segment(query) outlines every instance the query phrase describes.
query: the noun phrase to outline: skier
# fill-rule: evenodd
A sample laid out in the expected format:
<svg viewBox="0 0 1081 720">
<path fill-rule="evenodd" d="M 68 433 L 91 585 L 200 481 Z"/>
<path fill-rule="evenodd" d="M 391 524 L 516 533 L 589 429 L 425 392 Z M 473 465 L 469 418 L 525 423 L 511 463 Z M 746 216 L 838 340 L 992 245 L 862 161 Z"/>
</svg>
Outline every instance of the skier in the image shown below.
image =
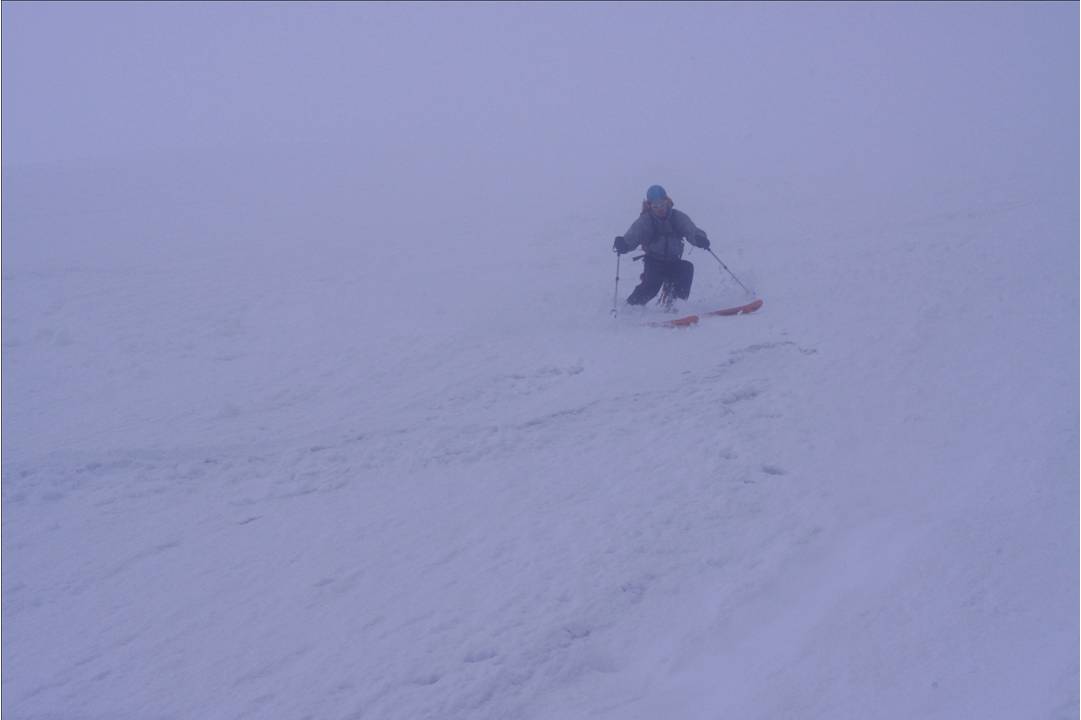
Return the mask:
<svg viewBox="0 0 1081 720">
<path fill-rule="evenodd" d="M 688 299 L 693 280 L 694 265 L 682 258 L 684 240 L 698 247 L 709 250 L 711 244 L 705 233 L 697 228 L 688 215 L 674 208 L 672 200 L 662 186 L 654 185 L 648 188 L 639 218 L 634 222 L 624 236 L 615 238 L 613 249 L 622 255 L 640 246 L 644 249 L 644 267 L 640 283 L 626 300 L 630 305 L 645 305 L 656 295 L 663 285 L 668 284 L 671 293 L 662 296 L 667 307 L 676 299 Z"/>
</svg>

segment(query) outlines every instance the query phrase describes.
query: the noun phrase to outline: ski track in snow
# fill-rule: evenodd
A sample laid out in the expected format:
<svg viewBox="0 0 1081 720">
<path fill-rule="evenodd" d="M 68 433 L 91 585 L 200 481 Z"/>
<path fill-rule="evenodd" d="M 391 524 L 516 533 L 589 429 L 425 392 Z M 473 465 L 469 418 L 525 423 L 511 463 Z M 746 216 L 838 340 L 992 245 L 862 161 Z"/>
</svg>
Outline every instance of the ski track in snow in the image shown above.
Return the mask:
<svg viewBox="0 0 1081 720">
<path fill-rule="evenodd" d="M 723 551 L 727 526 L 746 523 L 761 509 L 760 488 L 786 474 L 744 441 L 779 412 L 769 390 L 770 363 L 807 357 L 793 342 L 766 343 L 731 350 L 699 372 L 682 371 L 666 386 L 611 394 L 587 363 L 538 363 L 529 369 L 476 376 L 390 414 L 398 424 L 348 432 L 295 447 L 215 448 L 101 456 L 86 452 L 52 453 L 45 461 L 5 464 L 6 543 L 18 576 L 35 566 L 35 580 L 5 589 L 5 609 L 16 644 L 22 630 L 68 633 L 61 657 L 43 658 L 36 682 L 7 689 L 24 703 L 63 698 L 84 703 L 113 696 L 112 684 L 138 678 L 146 693 L 130 698 L 132 714 L 147 712 L 177 672 L 206 672 L 183 714 L 258 716 L 262 707 L 302 709 L 318 696 L 325 712 L 347 717 L 351 707 L 385 717 L 504 717 L 524 711 L 532 694 L 548 685 L 618 668 L 623 661 L 603 640 L 642 601 L 677 593 L 680 572 L 705 573 L 734 561 Z M 227 629 L 231 653 L 207 665 L 197 651 L 221 606 L 250 606 L 238 626 Z M 60 549 L 36 531 L 45 518 L 60 541 L 75 535 L 90 539 L 84 547 Z M 680 454 L 709 469 L 688 476 L 667 464 Z M 330 673 L 321 677 L 292 677 L 305 657 Z M 49 571 L 47 558 L 52 551 L 73 554 L 72 562 Z M 455 601 L 435 610 L 428 599 L 442 594 Z M 677 445 L 659 456 L 647 448 L 654 442 Z M 381 657 L 379 674 L 357 657 Z M 78 633 L 82 623 L 97 623 L 98 633 Z M 147 614 L 161 621 L 157 630 L 143 626 Z M 395 660 L 402 646 L 415 649 L 410 657 Z M 213 673 L 223 673 L 225 681 L 215 693 Z M 644 511 L 639 491 L 653 497 Z M 510 588 L 491 598 L 490 587 Z"/>
</svg>

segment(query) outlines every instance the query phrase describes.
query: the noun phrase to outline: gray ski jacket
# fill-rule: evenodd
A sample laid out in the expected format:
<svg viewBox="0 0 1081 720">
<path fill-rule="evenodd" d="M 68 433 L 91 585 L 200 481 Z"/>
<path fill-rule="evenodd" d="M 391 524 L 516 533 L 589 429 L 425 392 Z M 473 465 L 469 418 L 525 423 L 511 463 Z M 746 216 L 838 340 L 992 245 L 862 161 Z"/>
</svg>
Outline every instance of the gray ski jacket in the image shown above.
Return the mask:
<svg viewBox="0 0 1081 720">
<path fill-rule="evenodd" d="M 682 257 L 684 239 L 697 246 L 699 230 L 688 215 L 670 207 L 667 217 L 661 220 L 646 209 L 631 226 L 624 236 L 629 252 L 640 245 L 648 257 L 664 261 L 675 261 Z"/>
</svg>

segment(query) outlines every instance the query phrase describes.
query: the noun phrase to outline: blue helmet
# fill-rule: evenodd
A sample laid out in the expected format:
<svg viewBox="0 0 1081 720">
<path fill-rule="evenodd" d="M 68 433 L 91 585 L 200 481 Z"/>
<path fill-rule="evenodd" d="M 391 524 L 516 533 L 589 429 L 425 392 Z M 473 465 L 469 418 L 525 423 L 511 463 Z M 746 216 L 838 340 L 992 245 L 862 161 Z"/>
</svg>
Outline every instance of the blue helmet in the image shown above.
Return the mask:
<svg viewBox="0 0 1081 720">
<path fill-rule="evenodd" d="M 663 187 L 659 185 L 653 185 L 648 188 L 646 195 L 647 201 L 654 202 L 662 200 L 668 197 L 667 193 Z"/>
</svg>

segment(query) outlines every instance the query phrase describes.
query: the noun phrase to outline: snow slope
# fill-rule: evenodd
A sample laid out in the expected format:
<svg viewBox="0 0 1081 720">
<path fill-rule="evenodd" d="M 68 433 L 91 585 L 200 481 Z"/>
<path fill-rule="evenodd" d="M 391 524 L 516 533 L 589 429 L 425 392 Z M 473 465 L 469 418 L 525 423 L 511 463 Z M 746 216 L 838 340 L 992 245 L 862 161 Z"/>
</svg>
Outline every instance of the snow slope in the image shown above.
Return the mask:
<svg viewBox="0 0 1081 720">
<path fill-rule="evenodd" d="M 676 6 L 674 17 L 754 34 L 753 42 L 804 43 L 810 54 L 772 57 L 712 145 L 704 125 L 678 126 L 664 157 L 629 156 L 623 143 L 663 115 L 609 123 L 597 105 L 586 129 L 553 105 L 564 68 L 542 70 L 544 27 L 487 36 L 438 76 L 441 83 L 493 56 L 535 72 L 536 98 L 514 95 L 484 116 L 513 129 L 491 142 L 457 142 L 425 120 L 376 148 L 354 138 L 225 146 L 198 152 L 6 163 L 3 181 L 3 713 L 10 718 L 1061 718 L 1078 716 L 1078 217 L 1077 70 L 1053 71 L 1061 57 L 1076 59 L 1075 6 L 924 6 L 906 15 L 902 6 L 781 7 L 820 24 L 821 45 L 782 23 L 776 7 Z M 641 191 L 659 181 L 711 236 L 719 256 L 767 301 L 760 312 L 673 331 L 643 327 L 656 309 L 611 311 L 615 262 L 609 243 L 633 221 Z M 707 253 L 688 251 L 698 271 L 688 311 L 731 305 L 744 295 Z M 588 58 L 613 9 L 556 8 L 577 15 L 563 38 L 570 58 Z M 805 94 L 774 101 L 805 107 L 799 123 L 764 109 L 766 82 L 807 67 Z M 554 122 L 525 150 L 517 137 L 524 106 Z M 884 52 L 913 42 L 886 29 L 898 24 L 927 30 L 916 58 Z M 459 129 L 452 92 L 432 84 L 440 116 Z M 420 6 L 387 7 L 385 22 L 417 23 Z M 640 5 L 620 20 L 634 38 L 649 31 Z M 525 6 L 489 6 L 489 13 L 551 18 Z M 631 292 L 637 265 L 622 258 L 620 296 Z M 681 68 L 722 59 L 701 44 L 702 58 L 674 55 Z M 451 5 L 443 22 L 474 11 Z"/>
</svg>

